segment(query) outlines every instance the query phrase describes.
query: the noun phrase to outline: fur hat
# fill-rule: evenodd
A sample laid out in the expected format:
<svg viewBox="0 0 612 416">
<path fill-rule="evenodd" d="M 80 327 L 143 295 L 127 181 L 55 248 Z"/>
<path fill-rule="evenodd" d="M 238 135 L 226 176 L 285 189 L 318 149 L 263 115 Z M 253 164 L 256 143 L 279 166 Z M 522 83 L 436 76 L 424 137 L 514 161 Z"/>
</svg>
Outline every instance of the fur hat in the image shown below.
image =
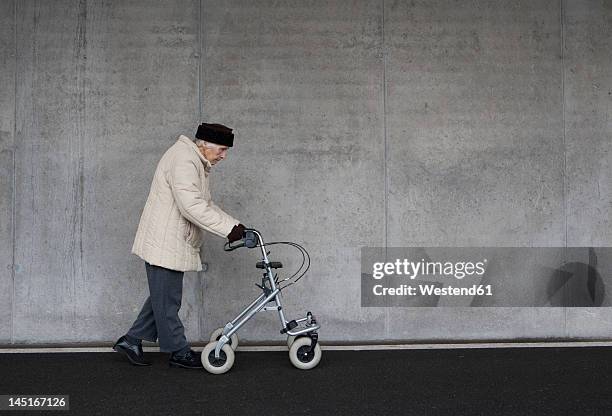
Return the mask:
<svg viewBox="0 0 612 416">
<path fill-rule="evenodd" d="M 215 124 L 201 123 L 198 128 L 195 137 L 202 140 L 213 143 L 229 147 L 233 146 L 234 135 L 231 128 L 220 124 Z"/>
</svg>

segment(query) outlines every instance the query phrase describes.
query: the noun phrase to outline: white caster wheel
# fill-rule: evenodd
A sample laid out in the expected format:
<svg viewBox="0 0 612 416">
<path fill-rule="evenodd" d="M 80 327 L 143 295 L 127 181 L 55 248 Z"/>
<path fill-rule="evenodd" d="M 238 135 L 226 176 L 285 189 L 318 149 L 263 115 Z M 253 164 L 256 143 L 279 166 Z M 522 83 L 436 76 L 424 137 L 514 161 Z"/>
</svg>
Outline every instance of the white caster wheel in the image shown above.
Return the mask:
<svg viewBox="0 0 612 416">
<path fill-rule="evenodd" d="M 289 348 L 290 348 L 293 343 L 294 342 L 296 338 L 304 338 L 302 337 L 310 338 L 306 335 L 301 335 L 295 336 L 289 335 L 287 339 L 287 344 Z"/>
<path fill-rule="evenodd" d="M 308 336 L 306 335 L 297 335 L 299 336 L 288 335 L 287 340 L 287 344 L 289 348 L 290 348 L 293 343 L 294 342 L 296 338 L 307 337 L 308 339 Z"/>
<path fill-rule="evenodd" d="M 305 337 L 300 337 L 294 340 L 289 350 L 289 355 L 291 363 L 298 369 L 306 370 L 311 369 L 317 366 L 321 359 L 322 353 L 318 341 L 313 352 L 307 354 L 307 350 L 311 347 L 312 340 L 307 336 Z"/>
<path fill-rule="evenodd" d="M 294 341 L 295 341 L 296 337 L 297 336 L 289 335 L 287 338 L 287 346 L 290 348 Z"/>
<path fill-rule="evenodd" d="M 210 338 L 210 342 L 214 342 L 219 340 L 222 335 L 223 331 L 223 328 L 219 328 L 215 330 L 211 334 Z M 230 338 L 230 339 L 227 344 L 229 344 L 234 351 L 235 351 L 239 343 L 237 334 L 235 332 Z"/>
<path fill-rule="evenodd" d="M 215 358 L 215 350 L 217 343 L 216 341 L 206 345 L 201 354 L 201 360 L 205 370 L 213 374 L 222 374 L 230 370 L 234 363 L 235 357 L 234 351 L 227 343 L 222 347 L 219 358 Z"/>
</svg>

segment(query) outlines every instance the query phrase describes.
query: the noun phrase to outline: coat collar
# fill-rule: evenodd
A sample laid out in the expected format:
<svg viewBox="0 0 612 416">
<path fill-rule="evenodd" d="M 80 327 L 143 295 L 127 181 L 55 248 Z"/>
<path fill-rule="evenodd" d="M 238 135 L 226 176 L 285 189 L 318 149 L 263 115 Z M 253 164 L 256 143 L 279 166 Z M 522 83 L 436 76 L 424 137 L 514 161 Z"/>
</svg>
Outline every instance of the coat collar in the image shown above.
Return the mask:
<svg viewBox="0 0 612 416">
<path fill-rule="evenodd" d="M 208 160 L 202 155 L 198 148 L 195 144 L 193 140 L 186 136 L 181 134 L 179 137 L 178 141 L 182 142 L 186 144 L 192 148 L 201 160 L 204 165 L 205 170 L 208 172 L 211 170 L 212 166 Z"/>
</svg>

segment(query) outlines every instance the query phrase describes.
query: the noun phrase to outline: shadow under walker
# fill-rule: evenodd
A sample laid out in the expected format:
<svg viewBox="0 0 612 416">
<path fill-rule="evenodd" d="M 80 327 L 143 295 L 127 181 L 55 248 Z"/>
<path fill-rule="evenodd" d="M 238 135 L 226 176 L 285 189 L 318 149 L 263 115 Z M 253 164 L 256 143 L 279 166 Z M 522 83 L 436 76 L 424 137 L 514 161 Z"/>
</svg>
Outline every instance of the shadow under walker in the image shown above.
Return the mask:
<svg viewBox="0 0 612 416">
<path fill-rule="evenodd" d="M 213 374 L 221 374 L 230 370 L 234 363 L 235 356 L 234 352 L 238 345 L 237 331 L 259 311 L 278 311 L 281 326 L 280 334 L 287 334 L 287 344 L 289 348 L 289 357 L 292 364 L 299 369 L 307 370 L 316 367 L 320 361 L 322 353 L 318 340 L 318 331 L 320 326 L 311 312 L 307 312 L 306 317 L 294 320 L 286 321 L 281 302 L 281 291 L 287 287 L 297 282 L 307 271 L 310 266 L 310 257 L 306 250 L 298 244 L 291 242 L 277 242 L 265 243 L 260 233 L 254 229 L 247 229 L 242 240 L 237 244 L 225 243 L 224 250 L 231 251 L 243 247 L 252 248 L 261 247 L 262 261 L 257 262 L 256 267 L 265 271 L 260 285 L 256 284 L 263 292 L 237 316 L 223 327 L 215 330 L 210 337 L 210 341 L 205 347 L 201 355 L 202 364 L 207 371 Z M 283 268 L 280 262 L 270 261 L 268 257 L 270 253 L 265 247 L 276 244 L 289 245 L 299 249 L 302 255 L 302 264 L 296 273 L 289 277 L 279 281 L 278 276 L 274 269 Z M 275 306 L 265 306 L 272 302 Z"/>
</svg>

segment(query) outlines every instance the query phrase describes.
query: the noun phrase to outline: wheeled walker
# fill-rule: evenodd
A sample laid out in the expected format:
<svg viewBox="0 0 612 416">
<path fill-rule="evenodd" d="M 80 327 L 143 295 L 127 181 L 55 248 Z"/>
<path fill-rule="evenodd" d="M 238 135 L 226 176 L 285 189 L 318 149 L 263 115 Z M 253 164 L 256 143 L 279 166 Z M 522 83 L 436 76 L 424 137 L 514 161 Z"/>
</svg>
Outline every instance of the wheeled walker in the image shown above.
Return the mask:
<svg viewBox="0 0 612 416">
<path fill-rule="evenodd" d="M 233 365 L 235 357 L 234 352 L 238 345 L 237 331 L 250 319 L 257 313 L 261 311 L 277 311 L 281 325 L 280 334 L 287 334 L 287 342 L 289 349 L 289 357 L 292 364 L 299 369 L 311 369 L 317 366 L 320 361 L 322 354 L 318 339 L 318 331 L 320 326 L 311 312 L 307 312 L 306 317 L 295 320 L 287 321 L 285 317 L 281 302 L 281 291 L 299 280 L 308 270 L 310 263 L 309 255 L 304 248 L 294 242 L 279 242 L 265 243 L 260 233 L 253 229 L 247 229 L 242 240 L 235 244 L 225 243 L 224 251 L 232 251 L 241 247 L 253 248 L 260 247 L 262 255 L 262 260 L 256 264 L 256 268 L 265 270 L 260 284 L 256 284 L 263 292 L 237 316 L 223 327 L 216 330 L 211 334 L 210 341 L 205 347 L 201 355 L 202 364 L 207 371 L 213 374 L 221 374 L 230 370 Z M 280 280 L 275 270 L 283 267 L 280 262 L 270 261 L 268 257 L 269 253 L 266 247 L 276 244 L 282 244 L 294 246 L 302 252 L 302 264 L 296 273 L 286 279 Z"/>
</svg>

